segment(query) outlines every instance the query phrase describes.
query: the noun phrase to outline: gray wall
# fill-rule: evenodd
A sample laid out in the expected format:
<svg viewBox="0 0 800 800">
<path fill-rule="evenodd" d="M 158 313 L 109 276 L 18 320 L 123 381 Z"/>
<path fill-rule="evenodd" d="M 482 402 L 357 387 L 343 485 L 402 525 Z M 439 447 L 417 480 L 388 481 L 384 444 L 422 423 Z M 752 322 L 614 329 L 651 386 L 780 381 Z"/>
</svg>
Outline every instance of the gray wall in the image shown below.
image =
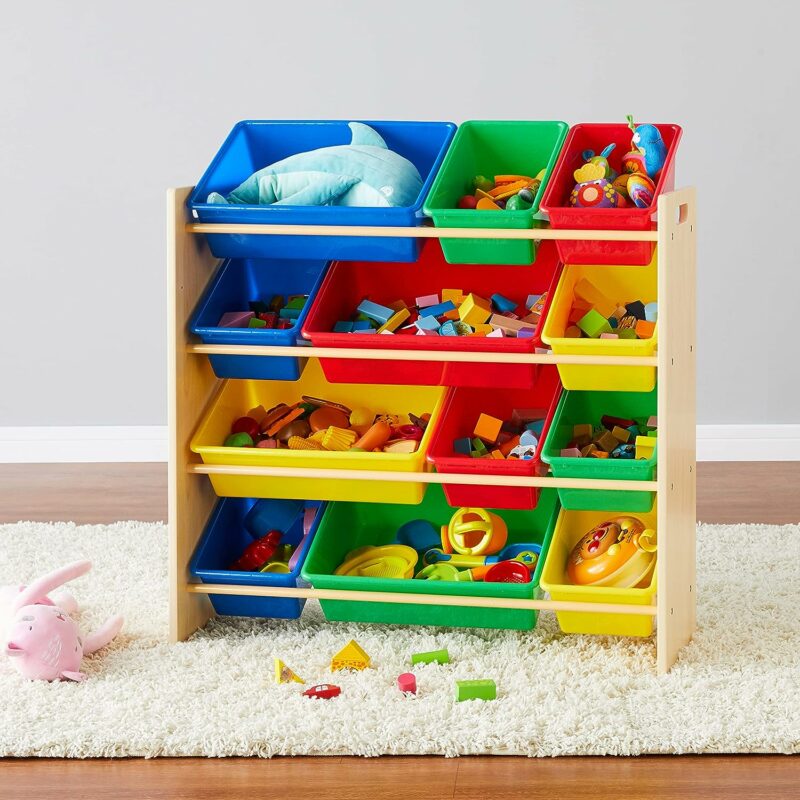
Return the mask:
<svg viewBox="0 0 800 800">
<path fill-rule="evenodd" d="M 679 122 L 686 129 L 678 160 L 678 183 L 699 186 L 699 420 L 705 423 L 799 422 L 797 361 L 798 245 L 797 135 L 798 50 L 794 4 L 774 2 L 740 18 L 728 3 L 536 2 L 293 2 L 94 2 L 15 3 L 7 9 L 0 34 L 0 171 L 3 259 L 0 301 L 0 425 L 155 425 L 165 423 L 165 187 L 194 183 L 234 122 L 242 118 L 561 119 L 569 122 L 622 120 L 630 112 L 640 121 Z"/>
</svg>

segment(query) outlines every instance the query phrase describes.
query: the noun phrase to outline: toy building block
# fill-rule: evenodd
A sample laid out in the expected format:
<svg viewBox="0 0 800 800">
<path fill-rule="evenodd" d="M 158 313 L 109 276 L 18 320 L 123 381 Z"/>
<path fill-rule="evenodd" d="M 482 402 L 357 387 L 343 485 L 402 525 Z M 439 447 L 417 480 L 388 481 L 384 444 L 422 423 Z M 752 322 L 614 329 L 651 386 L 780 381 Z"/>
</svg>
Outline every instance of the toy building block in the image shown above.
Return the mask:
<svg viewBox="0 0 800 800">
<path fill-rule="evenodd" d="M 592 455 L 592 454 L 598 450 L 595 444 L 590 442 L 579 450 L 582 457 L 588 457 Z"/>
<path fill-rule="evenodd" d="M 627 314 L 626 306 L 618 306 L 613 313 L 609 316 L 609 322 L 612 318 L 618 322 Z"/>
<path fill-rule="evenodd" d="M 279 315 L 280 319 L 295 319 L 299 318 L 300 314 L 300 309 L 298 309 L 287 307 L 285 307 L 280 310 Z"/>
<path fill-rule="evenodd" d="M 337 321 L 334 326 L 333 331 L 337 333 L 342 332 L 352 332 L 354 323 L 350 321 L 343 320 L 341 321 Z"/>
<path fill-rule="evenodd" d="M 265 302 L 260 300 L 250 301 L 248 304 L 250 310 L 256 314 L 279 309 L 272 309 Z M 281 302 L 281 306 L 284 304 Z"/>
<path fill-rule="evenodd" d="M 351 324 L 353 325 L 352 330 L 355 332 L 372 330 L 372 326 L 368 320 L 356 320 Z"/>
<path fill-rule="evenodd" d="M 649 436 L 637 436 L 635 440 L 635 460 L 649 460 L 654 455 L 657 439 Z"/>
<path fill-rule="evenodd" d="M 472 448 L 472 443 L 470 438 L 463 438 L 455 439 L 453 445 L 454 452 L 464 455 L 470 455 Z"/>
<path fill-rule="evenodd" d="M 409 310 L 406 307 L 392 314 L 392 317 L 379 328 L 377 332 L 380 334 L 385 332 L 389 332 L 393 333 L 398 328 L 409 318 L 410 314 Z"/>
<path fill-rule="evenodd" d="M 253 329 L 267 329 L 267 322 L 257 317 L 253 317 L 249 319 L 247 327 Z"/>
<path fill-rule="evenodd" d="M 373 302 L 369 300 L 365 299 L 358 305 L 357 310 L 362 314 L 382 324 L 386 323 L 395 313 L 393 309 Z"/>
<path fill-rule="evenodd" d="M 631 315 L 635 317 L 639 320 L 646 320 L 645 311 L 645 306 L 641 301 L 637 300 L 626 304 L 626 316 Z"/>
<path fill-rule="evenodd" d="M 452 302 L 456 305 L 460 305 L 464 299 L 464 294 L 462 289 L 454 289 L 442 289 L 441 296 L 442 302 L 446 302 L 448 301 Z"/>
<path fill-rule="evenodd" d="M 564 448 L 560 450 L 560 456 L 567 458 L 581 458 L 582 454 L 581 450 L 576 447 L 571 447 L 569 448 Z"/>
<path fill-rule="evenodd" d="M 528 309 L 533 309 L 542 297 L 542 294 L 531 294 L 527 296 L 525 304 Z"/>
<path fill-rule="evenodd" d="M 488 323 L 483 323 L 472 326 L 474 335 L 485 336 L 491 333 L 493 329 Z"/>
<path fill-rule="evenodd" d="M 500 434 L 503 424 L 502 420 L 485 413 L 481 413 L 475 425 L 473 432 L 473 436 L 477 437 L 485 442 L 492 443 L 496 443 Z"/>
<path fill-rule="evenodd" d="M 274 662 L 274 668 L 275 682 L 279 684 L 283 684 L 295 682 L 302 684 L 306 682 L 296 674 L 292 669 L 285 665 L 283 661 L 275 657 Z"/>
<path fill-rule="evenodd" d="M 638 320 L 635 327 L 635 331 L 638 338 L 643 339 L 648 339 L 652 337 L 655 331 L 655 327 L 656 323 L 645 320 Z"/>
<path fill-rule="evenodd" d="M 455 310 L 456 308 L 455 304 L 451 301 L 446 301 L 433 306 L 426 307 L 419 310 L 420 316 L 432 316 L 437 317 L 443 315 L 445 312 Z"/>
<path fill-rule="evenodd" d="M 509 335 L 515 335 L 521 328 L 530 327 L 527 323 L 524 323 L 519 320 L 515 320 L 503 315 L 493 313 L 489 319 L 489 324 L 496 329 L 498 329 Z"/>
<path fill-rule="evenodd" d="M 233 312 L 227 312 L 223 314 L 216 327 L 230 327 L 235 328 L 242 327 L 246 327 L 249 320 L 255 317 L 255 312 L 251 311 L 237 311 Z"/>
<path fill-rule="evenodd" d="M 438 332 L 440 336 L 447 336 L 451 337 L 458 336 L 458 330 L 454 321 L 448 320 L 443 323 L 439 328 Z"/>
<path fill-rule="evenodd" d="M 581 330 L 575 325 L 570 325 L 565 329 L 564 336 L 566 338 L 581 338 Z"/>
<path fill-rule="evenodd" d="M 648 321 L 653 322 L 657 321 L 658 317 L 658 306 L 657 302 L 652 302 L 644 305 L 645 319 Z"/>
<path fill-rule="evenodd" d="M 494 328 L 492 332 L 486 335 L 486 338 L 503 338 L 505 334 L 503 330 L 499 328 Z"/>
<path fill-rule="evenodd" d="M 658 420 L 657 416 L 650 416 L 647 420 L 646 427 L 651 428 L 658 428 Z"/>
<path fill-rule="evenodd" d="M 289 298 L 286 305 L 287 308 L 292 309 L 302 310 L 307 302 L 307 296 L 303 295 L 297 295 Z"/>
<path fill-rule="evenodd" d="M 635 330 L 636 325 L 638 320 L 634 315 L 628 315 L 621 318 L 618 322 L 617 329 L 617 333 L 620 334 L 624 330 Z"/>
<path fill-rule="evenodd" d="M 398 689 L 405 694 L 417 694 L 417 686 L 416 677 L 413 673 L 407 672 L 398 676 L 397 681 Z"/>
<path fill-rule="evenodd" d="M 283 295 L 273 295 L 270 300 L 268 305 L 268 309 L 276 313 L 284 306 L 285 302 Z"/>
<path fill-rule="evenodd" d="M 490 452 L 490 458 L 498 460 L 504 460 L 505 457 L 499 449 L 495 449 Z"/>
<path fill-rule="evenodd" d="M 369 655 L 354 640 L 352 640 L 333 657 L 331 661 L 331 671 L 336 671 L 344 669 L 364 670 L 370 666 L 371 660 Z"/>
<path fill-rule="evenodd" d="M 576 438 L 583 436 L 587 436 L 587 434 L 590 438 L 593 434 L 593 429 L 591 423 L 586 423 L 582 424 L 577 424 L 573 425 L 573 437 Z"/>
<path fill-rule="evenodd" d="M 635 420 L 608 415 L 603 415 L 601 418 L 601 424 L 607 429 L 612 430 L 616 426 L 627 429 L 635 424 Z"/>
<path fill-rule="evenodd" d="M 491 303 L 499 312 L 512 311 L 517 307 L 517 303 L 499 293 L 491 294 Z"/>
<path fill-rule="evenodd" d="M 612 435 L 621 443 L 627 443 L 630 438 L 630 432 L 625 428 L 615 425 L 611 431 Z"/>
<path fill-rule="evenodd" d="M 611 328 L 606 317 L 594 309 L 590 309 L 577 323 L 578 328 L 590 338 L 599 338 L 600 334 L 605 333 L 612 333 Z"/>
<path fill-rule="evenodd" d="M 606 452 L 611 452 L 618 446 L 619 442 L 610 431 L 605 431 L 597 437 L 596 436 L 595 443 L 599 448 Z"/>
<path fill-rule="evenodd" d="M 421 308 L 438 305 L 440 303 L 439 294 L 432 294 L 421 296 L 415 298 L 415 305 L 419 308 Z"/>
<path fill-rule="evenodd" d="M 590 454 L 590 457 L 597 458 L 609 458 L 609 453 L 602 450 L 596 450 Z"/>
<path fill-rule="evenodd" d="M 629 328 L 627 329 L 619 329 L 617 332 L 617 338 L 620 339 L 632 340 L 638 338 L 634 330 Z"/>
<path fill-rule="evenodd" d="M 488 679 L 480 680 L 468 680 L 456 681 L 456 701 L 462 701 L 476 699 L 487 701 L 496 699 L 497 695 L 497 691 L 495 681 Z"/>
<path fill-rule="evenodd" d="M 522 327 L 517 333 L 517 338 L 524 339 L 532 339 L 535 334 L 535 327 Z"/>
<path fill-rule="evenodd" d="M 598 312 L 602 316 L 606 318 L 612 315 L 618 305 L 609 298 L 586 278 L 582 278 L 574 287 L 574 296 L 588 304 Z"/>
<path fill-rule="evenodd" d="M 428 331 L 437 332 L 440 326 L 438 321 L 435 316 L 420 316 L 415 320 L 414 324 L 419 331 Z"/>
<path fill-rule="evenodd" d="M 412 665 L 421 664 L 427 664 L 434 663 L 443 664 L 450 663 L 450 658 L 447 649 L 442 649 L 438 650 L 412 654 L 411 659 Z"/>
<path fill-rule="evenodd" d="M 400 311 L 404 309 L 409 309 L 405 303 L 402 299 L 399 299 L 387 304 L 387 307 L 391 308 L 395 312 Z"/>
<path fill-rule="evenodd" d="M 599 337 L 601 339 L 613 340 L 617 340 L 620 338 L 618 334 L 614 333 L 601 333 Z"/>
<path fill-rule="evenodd" d="M 470 325 L 483 324 L 492 314 L 491 303 L 487 300 L 473 293 L 469 293 L 465 298 L 458 310 L 460 319 L 464 322 Z"/>
<path fill-rule="evenodd" d="M 472 445 L 473 451 L 476 451 L 480 456 L 488 454 L 488 450 L 485 445 L 481 438 L 476 437 L 472 439 Z"/>
<path fill-rule="evenodd" d="M 279 320 L 279 316 L 275 312 L 269 311 L 257 315 L 259 318 L 266 322 L 268 328 L 273 328 L 277 326 Z"/>
</svg>

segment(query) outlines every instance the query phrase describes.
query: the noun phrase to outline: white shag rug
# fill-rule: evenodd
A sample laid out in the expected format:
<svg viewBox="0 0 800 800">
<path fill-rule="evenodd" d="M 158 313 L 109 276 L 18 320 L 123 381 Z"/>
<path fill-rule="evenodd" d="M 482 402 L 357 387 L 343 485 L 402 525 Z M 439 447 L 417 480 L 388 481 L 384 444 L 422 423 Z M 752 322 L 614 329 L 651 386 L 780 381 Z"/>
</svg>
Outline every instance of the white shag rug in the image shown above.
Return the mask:
<svg viewBox="0 0 800 800">
<path fill-rule="evenodd" d="M 325 623 L 317 604 L 309 602 L 301 621 L 218 619 L 187 642 L 170 646 L 167 641 L 167 537 L 164 525 L 129 522 L 106 526 L 27 523 L 0 526 L 0 584 L 24 582 L 60 564 L 83 556 L 94 560 L 93 572 L 70 585 L 83 607 L 82 623 L 88 628 L 113 611 L 126 616 L 124 633 L 110 648 L 83 662 L 90 679 L 81 684 L 25 682 L 0 655 L 0 756 L 99 757 L 441 754 L 450 756 L 485 753 L 536 756 L 664 753 L 799 752 L 800 743 L 800 526 L 698 526 L 698 632 L 669 675 L 656 676 L 653 642 L 560 634 L 553 615 L 545 613 L 532 633 Z M 328 702 L 304 699 L 301 686 L 272 683 L 273 657 L 279 656 L 311 684 L 332 680 L 342 687 L 342 696 Z M 411 652 L 448 648 L 452 664 L 416 667 L 419 696 L 405 697 L 396 690 L 396 675 L 408 670 Z M 374 668 L 361 673 L 329 673 L 329 657 L 354 637 L 372 657 Z M 499 697 L 493 702 L 455 702 L 455 679 L 495 678 Z"/>
</svg>

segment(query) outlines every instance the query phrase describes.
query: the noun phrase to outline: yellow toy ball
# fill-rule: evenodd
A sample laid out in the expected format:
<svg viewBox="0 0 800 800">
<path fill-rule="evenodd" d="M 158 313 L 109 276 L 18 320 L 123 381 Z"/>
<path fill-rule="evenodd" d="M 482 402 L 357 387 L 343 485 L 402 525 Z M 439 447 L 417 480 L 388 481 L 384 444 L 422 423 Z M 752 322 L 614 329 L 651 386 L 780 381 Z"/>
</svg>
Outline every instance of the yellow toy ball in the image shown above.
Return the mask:
<svg viewBox="0 0 800 800">
<path fill-rule="evenodd" d="M 499 552 L 506 544 L 508 535 L 506 523 L 497 515 L 482 508 L 461 508 L 453 515 L 448 526 L 443 527 L 443 549 L 447 552 L 453 552 L 465 555 L 490 555 Z"/>
</svg>

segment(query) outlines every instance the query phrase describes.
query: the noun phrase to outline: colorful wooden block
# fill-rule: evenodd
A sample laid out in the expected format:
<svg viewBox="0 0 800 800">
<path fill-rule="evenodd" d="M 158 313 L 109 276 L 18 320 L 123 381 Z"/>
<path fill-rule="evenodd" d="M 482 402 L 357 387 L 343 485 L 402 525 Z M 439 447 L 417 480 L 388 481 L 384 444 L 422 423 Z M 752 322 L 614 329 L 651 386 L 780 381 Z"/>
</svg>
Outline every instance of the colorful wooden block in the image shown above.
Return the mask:
<svg viewBox="0 0 800 800">
<path fill-rule="evenodd" d="M 533 309 L 542 296 L 541 294 L 531 294 L 527 296 L 525 305 L 529 309 Z"/>
<path fill-rule="evenodd" d="M 502 329 L 497 328 L 493 329 L 491 333 L 486 334 L 486 338 L 503 338 L 505 334 Z"/>
<path fill-rule="evenodd" d="M 354 323 L 350 321 L 343 320 L 341 321 L 337 321 L 334 325 L 333 332 L 352 332 L 353 330 Z"/>
<path fill-rule="evenodd" d="M 636 334 L 639 339 L 648 339 L 652 337 L 655 331 L 656 323 L 641 319 L 639 319 L 636 324 L 635 329 Z"/>
<path fill-rule="evenodd" d="M 421 296 L 415 298 L 415 305 L 420 308 L 438 305 L 440 303 L 439 294 L 429 294 Z"/>
<path fill-rule="evenodd" d="M 576 447 L 570 447 L 568 448 L 562 448 L 560 451 L 560 456 L 567 458 L 579 458 L 582 454 L 581 450 Z"/>
<path fill-rule="evenodd" d="M 296 295 L 289 298 L 286 304 L 286 308 L 301 310 L 303 309 L 307 301 L 308 297 L 304 295 Z"/>
<path fill-rule="evenodd" d="M 271 311 L 267 312 L 264 312 L 257 315 L 259 319 L 262 319 L 266 324 L 268 328 L 273 328 L 277 326 L 279 318 L 278 313 Z"/>
<path fill-rule="evenodd" d="M 496 699 L 497 693 L 495 681 L 488 679 L 480 680 L 468 680 L 456 681 L 456 701 L 474 700 L 473 699 L 488 701 Z"/>
<path fill-rule="evenodd" d="M 573 427 L 573 437 L 576 438 L 582 436 L 588 435 L 590 438 L 593 434 L 593 428 L 590 423 L 574 424 Z"/>
<path fill-rule="evenodd" d="M 647 419 L 646 426 L 649 428 L 658 428 L 658 420 L 657 416 L 651 416 Z"/>
<path fill-rule="evenodd" d="M 365 299 L 358 305 L 357 310 L 362 314 L 383 324 L 387 322 L 395 313 L 393 309 L 373 302 L 369 300 Z"/>
<path fill-rule="evenodd" d="M 277 658 L 274 658 L 274 672 L 275 682 L 279 684 L 293 683 L 294 682 L 302 684 L 306 682 L 301 678 L 281 660 Z"/>
<path fill-rule="evenodd" d="M 522 328 L 531 326 L 518 320 L 515 320 L 500 314 L 492 314 L 488 321 L 490 325 L 497 330 L 501 330 L 504 334 L 515 335 Z"/>
<path fill-rule="evenodd" d="M 271 311 L 278 313 L 285 303 L 284 296 L 282 295 L 273 295 L 270 300 L 268 306 Z"/>
<path fill-rule="evenodd" d="M 601 339 L 614 340 L 618 340 L 619 338 L 618 334 L 614 333 L 601 333 L 599 337 Z"/>
<path fill-rule="evenodd" d="M 439 328 L 440 324 L 435 316 L 419 316 L 414 323 L 417 329 L 436 332 Z"/>
<path fill-rule="evenodd" d="M 638 338 L 635 331 L 629 327 L 625 329 L 617 329 L 617 339 L 633 340 Z"/>
<path fill-rule="evenodd" d="M 447 649 L 442 649 L 438 650 L 412 654 L 411 659 L 412 665 L 433 663 L 444 664 L 450 663 L 450 657 Z"/>
<path fill-rule="evenodd" d="M 618 426 L 622 428 L 627 428 L 635 424 L 635 420 L 632 419 L 622 418 L 610 415 L 603 415 L 601 418 L 601 425 L 610 430 L 615 426 Z"/>
<path fill-rule="evenodd" d="M 626 304 L 626 316 L 630 315 L 635 317 L 639 320 L 646 320 L 645 311 L 645 306 L 640 300 L 636 300 Z"/>
<path fill-rule="evenodd" d="M 492 459 L 501 460 L 505 460 L 505 457 L 499 449 L 495 449 L 489 452 Z"/>
<path fill-rule="evenodd" d="M 420 316 L 432 316 L 437 317 L 442 315 L 448 311 L 455 310 L 456 306 L 452 301 L 446 301 L 433 306 L 430 306 L 419 310 Z"/>
<path fill-rule="evenodd" d="M 280 319 L 290 319 L 294 320 L 299 318 L 301 310 L 295 308 L 285 307 L 280 310 L 279 315 Z"/>
<path fill-rule="evenodd" d="M 454 452 L 464 455 L 470 455 L 472 448 L 471 438 L 463 437 L 465 438 L 454 439 L 453 446 Z"/>
<path fill-rule="evenodd" d="M 602 450 L 596 450 L 590 454 L 590 457 L 595 458 L 609 458 L 609 453 Z"/>
<path fill-rule="evenodd" d="M 491 302 L 473 293 L 469 293 L 464 299 L 458 310 L 460 318 L 463 322 L 472 325 L 484 323 L 492 315 Z"/>
<path fill-rule="evenodd" d="M 485 413 L 481 413 L 477 421 L 472 435 L 488 443 L 495 443 L 499 436 L 503 424 L 502 420 Z"/>
<path fill-rule="evenodd" d="M 248 320 L 248 328 L 261 329 L 267 329 L 267 322 L 257 317 L 253 317 Z"/>
<path fill-rule="evenodd" d="M 565 330 L 564 334 L 565 338 L 581 338 L 582 334 L 581 330 L 575 325 L 569 325 Z"/>
<path fill-rule="evenodd" d="M 619 442 L 608 429 L 595 438 L 595 442 L 599 448 L 606 452 L 611 452 L 618 446 Z"/>
<path fill-rule="evenodd" d="M 647 436 L 637 436 L 635 440 L 635 460 L 649 460 L 653 456 L 657 442 L 657 439 Z"/>
<path fill-rule="evenodd" d="M 629 440 L 631 435 L 629 431 L 625 428 L 616 425 L 610 430 L 615 439 L 622 443 L 627 443 Z"/>
<path fill-rule="evenodd" d="M 488 450 L 484 442 L 478 436 L 472 439 L 471 445 L 472 444 L 473 452 L 477 452 L 480 456 L 487 454 Z"/>
<path fill-rule="evenodd" d="M 599 338 L 600 334 L 605 333 L 611 333 L 611 328 L 605 316 L 593 308 L 585 314 L 577 323 L 578 328 L 590 338 Z"/>
<path fill-rule="evenodd" d="M 656 322 L 658 318 L 658 306 L 657 302 L 652 302 L 645 305 L 644 309 L 645 313 L 645 320 L 652 322 Z"/>
<path fill-rule="evenodd" d="M 409 318 L 410 314 L 409 310 L 405 307 L 396 312 L 378 329 L 378 333 L 393 332 L 398 328 Z"/>
<path fill-rule="evenodd" d="M 459 289 L 442 289 L 441 296 L 442 302 L 450 301 L 456 305 L 459 305 L 463 302 L 464 298 L 463 290 Z"/>
<path fill-rule="evenodd" d="M 473 326 L 473 335 L 485 336 L 491 333 L 493 329 L 488 323 L 481 323 Z"/>
<path fill-rule="evenodd" d="M 387 304 L 389 308 L 396 312 L 408 308 L 404 301 L 399 299 Z"/>
<path fill-rule="evenodd" d="M 355 332 L 362 331 L 369 331 L 373 330 L 373 327 L 368 320 L 357 320 L 353 322 L 353 326 L 352 330 Z"/>
<path fill-rule="evenodd" d="M 508 311 L 513 311 L 517 306 L 516 302 L 507 298 L 501 294 L 497 293 L 491 295 L 491 302 L 495 309 L 501 312 Z"/>
<path fill-rule="evenodd" d="M 497 447 L 506 458 L 514 448 L 519 445 L 520 436 L 516 435 L 501 444 Z"/>
<path fill-rule="evenodd" d="M 582 278 L 574 287 L 574 296 L 579 299 L 587 303 L 603 317 L 606 318 L 612 315 L 618 305 L 611 300 L 600 290 L 586 278 Z"/>
<path fill-rule="evenodd" d="M 597 446 L 593 443 L 590 443 L 581 448 L 580 451 L 582 457 L 589 457 L 597 450 Z"/>
<path fill-rule="evenodd" d="M 236 311 L 224 313 L 217 323 L 217 327 L 232 327 L 230 328 L 246 327 L 250 319 L 254 318 L 256 312 L 250 311 Z"/>
</svg>

